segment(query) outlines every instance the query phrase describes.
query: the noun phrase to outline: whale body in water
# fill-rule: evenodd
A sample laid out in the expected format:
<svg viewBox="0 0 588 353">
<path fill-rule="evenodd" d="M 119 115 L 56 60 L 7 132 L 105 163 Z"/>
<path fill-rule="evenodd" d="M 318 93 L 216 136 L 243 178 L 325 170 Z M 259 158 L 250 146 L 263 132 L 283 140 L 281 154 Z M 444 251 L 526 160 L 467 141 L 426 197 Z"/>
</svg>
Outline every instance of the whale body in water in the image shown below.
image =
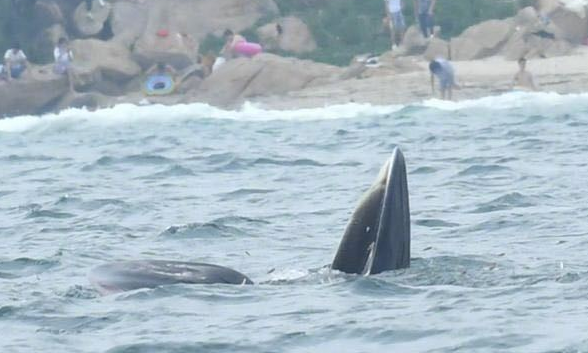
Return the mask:
<svg viewBox="0 0 588 353">
<path fill-rule="evenodd" d="M 409 200 L 405 159 L 400 149 L 396 148 L 381 170 L 376 180 L 360 200 L 347 226 L 331 266 L 332 269 L 351 274 L 370 275 L 392 270 L 410 267 L 410 221 Z M 229 268 L 210 264 L 159 260 L 117 262 L 103 265 L 92 270 L 89 275 L 90 283 L 103 294 L 107 294 L 144 288 L 152 288 L 164 285 L 177 284 L 253 284 L 252 280 L 242 273 Z"/>
</svg>

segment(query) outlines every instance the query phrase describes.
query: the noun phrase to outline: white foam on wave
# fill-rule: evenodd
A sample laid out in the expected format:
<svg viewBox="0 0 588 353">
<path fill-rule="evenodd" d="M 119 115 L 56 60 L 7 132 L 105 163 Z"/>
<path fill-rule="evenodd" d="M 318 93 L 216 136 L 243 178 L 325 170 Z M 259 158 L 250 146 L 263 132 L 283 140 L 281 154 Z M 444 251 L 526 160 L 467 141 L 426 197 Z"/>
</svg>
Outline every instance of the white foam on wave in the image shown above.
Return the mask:
<svg viewBox="0 0 588 353">
<path fill-rule="evenodd" d="M 158 105 L 139 106 L 131 104 L 123 104 L 91 112 L 84 109 L 68 109 L 55 114 L 48 114 L 41 116 L 22 116 L 0 120 L 0 132 L 22 132 L 63 126 L 65 128 L 87 125 L 92 126 L 109 126 L 142 122 L 159 122 L 207 119 L 226 119 L 244 121 L 272 121 L 276 120 L 293 121 L 310 121 L 336 119 L 345 119 L 389 115 L 397 112 L 408 106 L 398 105 L 381 106 L 368 104 L 352 103 L 315 108 L 288 110 L 267 110 L 248 102 L 239 110 L 225 110 L 201 103 L 170 106 Z M 555 93 L 540 92 L 536 93 L 514 92 L 501 95 L 455 102 L 433 99 L 418 103 L 409 106 L 450 111 L 477 109 L 506 110 L 515 108 L 530 107 L 534 109 L 559 105 L 569 105 L 586 104 L 588 100 L 588 93 L 563 95 Z"/>
<path fill-rule="evenodd" d="M 251 121 L 269 121 L 278 120 L 305 121 L 352 118 L 364 116 L 374 116 L 391 114 L 402 109 L 402 105 L 388 106 L 380 106 L 354 103 L 316 108 L 289 110 L 265 110 L 252 103 L 245 103 L 240 110 L 225 110 L 201 103 L 196 103 L 172 106 L 156 105 L 140 106 L 129 104 L 123 104 L 91 112 L 84 109 L 67 109 L 55 114 L 48 114 L 41 116 L 22 116 L 4 119 L 0 120 L 0 132 L 20 132 L 52 126 L 85 123 L 93 125 L 117 125 L 127 123 L 158 121 L 176 121 L 206 119 L 221 119 Z"/>
<path fill-rule="evenodd" d="M 454 111 L 474 109 L 503 110 L 507 110 L 519 108 L 528 108 L 539 109 L 548 108 L 560 105 L 569 105 L 586 104 L 588 101 L 588 93 L 574 94 L 561 94 L 553 92 L 511 92 L 500 95 L 469 100 L 455 101 L 445 101 L 437 99 L 428 100 L 422 103 L 423 108 L 424 107 L 447 111 Z"/>
</svg>

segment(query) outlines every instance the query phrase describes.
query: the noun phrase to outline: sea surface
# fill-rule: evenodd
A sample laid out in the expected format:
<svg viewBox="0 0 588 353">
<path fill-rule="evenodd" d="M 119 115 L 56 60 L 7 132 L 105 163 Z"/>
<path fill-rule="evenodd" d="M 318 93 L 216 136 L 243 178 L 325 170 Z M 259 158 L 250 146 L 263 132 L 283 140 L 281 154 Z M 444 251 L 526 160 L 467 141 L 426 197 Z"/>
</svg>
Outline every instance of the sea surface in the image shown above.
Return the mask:
<svg viewBox="0 0 588 353">
<path fill-rule="evenodd" d="M 514 94 L 456 103 L 432 100 L 408 106 L 376 106 L 356 104 L 280 112 L 246 105 L 239 111 L 225 111 L 199 104 L 169 107 L 124 105 L 94 112 L 71 110 L 41 117 L 23 116 L 0 121 L 0 352 L 105 352 L 109 353 L 262 352 L 588 352 L 588 95 Z M 328 270 L 350 214 L 396 145 L 402 148 L 407 160 L 412 220 L 412 268 L 365 278 Z M 221 264 L 245 273 L 257 283 L 252 286 L 208 285 L 176 285 L 100 297 L 86 278 L 91 268 L 115 260 L 164 259 Z"/>
</svg>

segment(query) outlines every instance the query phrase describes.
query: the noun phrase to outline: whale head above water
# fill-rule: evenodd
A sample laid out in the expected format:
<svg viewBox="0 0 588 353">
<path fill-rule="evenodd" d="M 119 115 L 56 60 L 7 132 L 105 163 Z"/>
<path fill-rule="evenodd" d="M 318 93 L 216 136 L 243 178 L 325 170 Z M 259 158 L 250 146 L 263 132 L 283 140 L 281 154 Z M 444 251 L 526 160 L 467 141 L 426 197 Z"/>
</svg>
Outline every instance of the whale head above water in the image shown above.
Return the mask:
<svg viewBox="0 0 588 353">
<path fill-rule="evenodd" d="M 351 274 L 374 275 L 382 272 L 410 267 L 410 222 L 409 199 L 405 161 L 402 152 L 397 147 L 381 169 L 375 182 L 363 196 L 355 209 L 347 226 L 331 267 L 332 269 Z M 253 282 L 245 275 L 229 268 L 210 264 L 154 260 L 120 262 L 102 265 L 92 270 L 89 275 L 90 282 L 103 294 L 182 283 L 191 284 L 252 284 Z"/>
</svg>

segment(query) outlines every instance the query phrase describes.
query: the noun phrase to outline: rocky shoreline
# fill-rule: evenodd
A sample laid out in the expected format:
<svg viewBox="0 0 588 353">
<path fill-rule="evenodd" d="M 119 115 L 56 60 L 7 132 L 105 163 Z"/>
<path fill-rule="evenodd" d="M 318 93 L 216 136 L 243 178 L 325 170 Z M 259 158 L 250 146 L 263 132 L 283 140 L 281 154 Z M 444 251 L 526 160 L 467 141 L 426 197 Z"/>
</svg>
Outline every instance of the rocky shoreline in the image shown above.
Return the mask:
<svg viewBox="0 0 588 353">
<path fill-rule="evenodd" d="M 508 92 L 516 68 L 515 59 L 526 56 L 530 61 L 529 69 L 544 90 L 565 93 L 583 92 L 588 82 L 588 72 L 585 68 L 588 52 L 583 44 L 588 36 L 587 8 L 568 8 L 546 0 L 540 9 L 524 8 L 513 18 L 483 22 L 468 29 L 461 35 L 448 41 L 440 39 L 424 40 L 413 26 L 408 30 L 404 44 L 398 51 L 381 54 L 378 67 L 367 67 L 356 59 L 347 67 L 340 67 L 266 53 L 255 57 L 231 60 L 211 75 L 199 59 L 198 45 L 209 33 L 220 34 L 226 27 L 238 31 L 249 28 L 268 15 L 275 19 L 257 28 L 265 48 L 281 51 L 285 46 L 292 53 L 312 50 L 316 45 L 304 23 L 295 18 L 282 18 L 273 0 L 170 0 L 112 1 L 102 8 L 95 0 L 92 20 L 88 19 L 82 3 L 75 7 L 65 0 L 38 1 L 35 15 L 44 17 L 44 28 L 39 35 L 51 44 L 64 35 L 77 38 L 70 43 L 75 55 L 75 94 L 69 93 L 66 78 L 52 74 L 51 65 L 33 67 L 24 79 L 0 83 L 0 116 L 35 115 L 73 107 L 101 108 L 123 103 L 142 104 L 178 104 L 200 102 L 228 109 L 238 109 L 245 101 L 254 102 L 269 109 L 295 109 L 353 102 L 379 104 L 405 104 L 431 97 L 427 61 L 437 56 L 445 56 L 453 60 L 462 89 L 456 92 L 456 99 L 468 99 Z M 145 98 L 140 88 L 146 69 L 158 61 L 165 61 L 179 70 L 183 81 L 174 95 Z M 277 23 L 284 24 L 286 40 L 271 31 Z M 170 34 L 163 38 L 154 34 L 163 28 Z"/>
</svg>

